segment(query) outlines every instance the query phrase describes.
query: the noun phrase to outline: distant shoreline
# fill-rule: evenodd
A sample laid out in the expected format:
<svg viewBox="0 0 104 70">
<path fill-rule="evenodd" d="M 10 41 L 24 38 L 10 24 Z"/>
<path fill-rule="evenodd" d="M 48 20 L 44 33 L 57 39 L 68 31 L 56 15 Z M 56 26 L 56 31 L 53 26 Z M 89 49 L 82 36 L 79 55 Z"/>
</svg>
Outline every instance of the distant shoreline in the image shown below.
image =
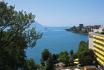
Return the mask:
<svg viewBox="0 0 104 70">
<path fill-rule="evenodd" d="M 79 31 L 75 31 L 68 29 L 64 29 L 67 31 L 79 34 L 88 35 L 88 33 L 86 33 Z"/>
</svg>

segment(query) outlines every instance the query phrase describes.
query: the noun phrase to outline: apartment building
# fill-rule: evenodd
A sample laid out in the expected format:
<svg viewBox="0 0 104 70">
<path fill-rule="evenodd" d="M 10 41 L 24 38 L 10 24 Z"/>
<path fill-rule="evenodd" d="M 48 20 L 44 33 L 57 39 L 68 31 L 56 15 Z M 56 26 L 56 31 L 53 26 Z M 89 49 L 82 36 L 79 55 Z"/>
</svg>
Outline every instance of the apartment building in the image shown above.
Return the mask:
<svg viewBox="0 0 104 70">
<path fill-rule="evenodd" d="M 104 67 L 104 35 L 95 33 L 94 32 L 90 32 L 89 35 L 89 48 L 93 50 L 95 54 L 96 58 L 98 62 L 101 67 Z"/>
</svg>

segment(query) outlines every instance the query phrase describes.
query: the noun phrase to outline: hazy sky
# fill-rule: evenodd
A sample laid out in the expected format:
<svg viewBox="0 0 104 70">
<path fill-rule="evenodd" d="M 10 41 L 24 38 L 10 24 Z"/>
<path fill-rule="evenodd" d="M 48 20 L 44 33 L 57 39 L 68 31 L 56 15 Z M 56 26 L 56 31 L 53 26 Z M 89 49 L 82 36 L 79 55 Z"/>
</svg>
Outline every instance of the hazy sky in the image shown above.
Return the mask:
<svg viewBox="0 0 104 70">
<path fill-rule="evenodd" d="M 43 25 L 50 26 L 68 26 L 77 25 L 81 23 L 86 25 L 99 24 L 104 24 L 104 0 L 7 0 L 5 1 L 12 5 L 15 5 L 17 11 L 18 10 L 22 10 L 26 11 L 31 12 L 36 15 L 36 21 Z"/>
</svg>

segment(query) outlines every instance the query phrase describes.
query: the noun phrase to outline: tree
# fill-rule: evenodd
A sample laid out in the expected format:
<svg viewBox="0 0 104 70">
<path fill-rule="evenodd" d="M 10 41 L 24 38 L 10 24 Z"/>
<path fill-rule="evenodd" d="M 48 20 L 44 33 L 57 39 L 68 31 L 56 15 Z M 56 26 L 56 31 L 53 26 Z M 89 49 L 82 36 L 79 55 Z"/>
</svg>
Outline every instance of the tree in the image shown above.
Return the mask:
<svg viewBox="0 0 104 70">
<path fill-rule="evenodd" d="M 74 54 L 73 50 L 70 50 L 70 56 L 73 56 Z"/>
<path fill-rule="evenodd" d="M 56 55 L 51 54 L 48 49 L 44 49 L 44 51 L 42 53 L 42 61 L 41 62 L 42 66 L 45 66 L 42 68 L 45 68 L 45 70 L 54 70 L 54 64 L 56 57 Z"/>
<path fill-rule="evenodd" d="M 61 62 L 65 63 L 67 67 L 69 64 L 69 59 L 70 59 L 69 55 L 67 51 L 63 51 L 65 52 L 61 52 L 59 55 L 58 60 Z"/>
<path fill-rule="evenodd" d="M 40 36 L 35 30 L 28 29 L 29 27 L 34 21 L 35 16 L 33 15 L 31 14 L 33 13 L 27 13 L 23 11 L 16 11 L 14 6 L 8 6 L 8 4 L 4 2 L 0 2 L 0 70 L 16 70 L 20 69 L 24 70 L 26 62 L 26 57 L 24 48 L 25 49 L 29 47 L 33 47 L 31 46 L 30 45 L 33 40 L 35 43 Z"/>
<path fill-rule="evenodd" d="M 103 32 L 100 33 L 103 34 L 104 34 L 104 30 Z"/>
<path fill-rule="evenodd" d="M 94 61 L 96 60 L 94 56 L 94 54 L 92 50 L 86 50 L 82 52 L 81 52 L 79 56 L 79 61 L 81 65 L 81 66 L 94 65 Z"/>
<path fill-rule="evenodd" d="M 79 64 L 80 62 L 81 66 L 92 65 L 96 65 L 97 64 L 96 59 L 94 55 L 95 55 L 93 51 L 90 49 L 88 49 L 88 43 L 84 42 L 86 41 L 81 41 L 79 45 L 79 47 L 78 51 L 77 56 L 79 60 Z"/>
<path fill-rule="evenodd" d="M 88 43 L 84 42 L 86 41 L 81 41 L 79 45 L 78 54 L 79 54 L 83 51 L 88 50 Z"/>
<path fill-rule="evenodd" d="M 57 63 L 58 63 L 58 54 L 53 54 L 52 56 L 54 64 Z"/>
<path fill-rule="evenodd" d="M 70 65 L 74 65 L 74 54 L 73 50 L 70 50 Z"/>
<path fill-rule="evenodd" d="M 47 61 L 50 55 L 50 53 L 48 49 L 44 49 L 44 51 L 42 53 L 42 59 L 43 61 Z"/>
<path fill-rule="evenodd" d="M 50 55 L 47 61 L 47 63 L 46 70 L 56 70 L 54 68 L 54 64 L 52 55 Z"/>
<path fill-rule="evenodd" d="M 34 61 L 33 59 L 29 59 L 28 61 L 27 59 L 27 70 L 37 70 L 37 66 Z"/>
</svg>

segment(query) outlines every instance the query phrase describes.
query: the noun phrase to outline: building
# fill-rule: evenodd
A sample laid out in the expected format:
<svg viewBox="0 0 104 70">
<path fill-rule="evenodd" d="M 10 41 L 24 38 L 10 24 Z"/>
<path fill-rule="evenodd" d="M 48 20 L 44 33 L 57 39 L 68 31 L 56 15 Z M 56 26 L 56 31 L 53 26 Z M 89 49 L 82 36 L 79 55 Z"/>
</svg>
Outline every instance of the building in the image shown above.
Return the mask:
<svg viewBox="0 0 104 70">
<path fill-rule="evenodd" d="M 83 28 L 85 26 L 83 24 L 79 24 L 79 28 Z"/>
<path fill-rule="evenodd" d="M 79 63 L 79 59 L 75 59 L 74 62 L 74 64 L 78 65 Z"/>
<path fill-rule="evenodd" d="M 86 66 L 85 65 L 84 70 L 97 70 L 95 66 Z"/>
<path fill-rule="evenodd" d="M 95 56 L 99 64 L 103 69 L 104 67 L 104 35 L 92 32 L 90 32 L 89 35 L 89 48 L 93 50 L 95 54 Z"/>
<path fill-rule="evenodd" d="M 104 30 L 104 26 L 103 25 L 101 26 L 97 29 L 93 29 L 93 32 L 102 32 Z"/>
<path fill-rule="evenodd" d="M 61 62 L 54 65 L 57 67 L 64 67 L 65 65 L 65 64 Z"/>
<path fill-rule="evenodd" d="M 103 27 L 100 25 L 95 25 L 91 26 L 86 26 L 82 28 L 82 31 L 85 32 L 101 32 Z"/>
</svg>

